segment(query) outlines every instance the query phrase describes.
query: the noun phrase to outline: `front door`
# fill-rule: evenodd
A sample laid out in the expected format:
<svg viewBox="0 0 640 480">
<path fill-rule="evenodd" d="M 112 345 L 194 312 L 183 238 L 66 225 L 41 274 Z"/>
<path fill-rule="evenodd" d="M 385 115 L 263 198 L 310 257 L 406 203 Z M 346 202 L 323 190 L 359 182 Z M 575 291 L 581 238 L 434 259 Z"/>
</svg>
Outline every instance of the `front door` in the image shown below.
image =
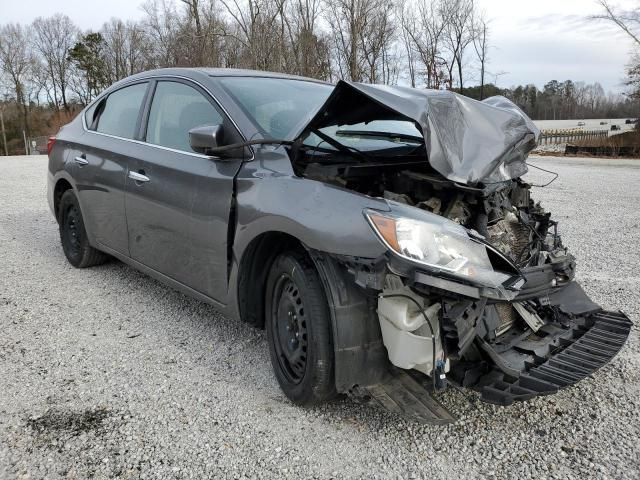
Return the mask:
<svg viewBox="0 0 640 480">
<path fill-rule="evenodd" d="M 130 167 L 127 179 L 126 209 L 130 254 L 133 259 L 222 303 L 226 303 L 227 281 L 227 232 L 233 192 L 233 179 L 242 162 L 241 158 L 219 161 L 195 152 L 189 146 L 189 130 L 197 126 L 222 124 L 229 125 L 211 98 L 197 87 L 186 82 L 163 80 L 155 83 L 155 88 L 148 112 L 143 153 Z"/>
</svg>

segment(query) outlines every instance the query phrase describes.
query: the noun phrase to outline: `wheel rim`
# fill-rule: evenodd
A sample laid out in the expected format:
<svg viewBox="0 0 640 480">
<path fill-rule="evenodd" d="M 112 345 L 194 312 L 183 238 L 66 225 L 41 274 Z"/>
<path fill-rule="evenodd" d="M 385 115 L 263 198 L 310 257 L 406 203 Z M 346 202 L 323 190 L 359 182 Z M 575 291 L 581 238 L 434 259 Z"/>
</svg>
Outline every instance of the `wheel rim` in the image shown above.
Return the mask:
<svg viewBox="0 0 640 480">
<path fill-rule="evenodd" d="M 72 205 L 68 207 L 68 208 L 64 217 L 63 226 L 63 241 L 65 250 L 70 256 L 75 257 L 80 253 L 81 248 L 82 234 L 80 230 L 80 215 L 78 209 Z"/>
<path fill-rule="evenodd" d="M 308 345 L 308 333 L 303 300 L 299 289 L 291 278 L 287 275 L 282 275 L 278 280 L 274 289 L 271 315 L 273 338 L 273 342 L 281 371 L 290 383 L 298 384 L 303 380 L 306 369 Z"/>
</svg>

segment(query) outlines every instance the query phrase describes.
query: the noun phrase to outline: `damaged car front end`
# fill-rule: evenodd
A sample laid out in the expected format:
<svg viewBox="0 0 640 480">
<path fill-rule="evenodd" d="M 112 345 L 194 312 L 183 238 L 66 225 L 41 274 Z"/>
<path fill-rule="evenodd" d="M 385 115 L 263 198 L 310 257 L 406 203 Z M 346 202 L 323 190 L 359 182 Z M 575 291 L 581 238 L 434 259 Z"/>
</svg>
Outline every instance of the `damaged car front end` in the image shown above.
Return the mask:
<svg viewBox="0 0 640 480">
<path fill-rule="evenodd" d="M 631 322 L 623 313 L 606 311 L 590 300 L 575 279 L 575 259 L 563 244 L 556 220 L 531 198 L 531 185 L 521 178 L 527 171 L 526 157 L 536 143 L 539 132 L 528 117 L 507 99 L 496 97 L 480 103 L 452 93 L 340 82 L 320 109 L 297 129 L 288 152 L 296 175 L 351 191 L 385 203 L 362 209 L 362 214 L 386 253 L 376 259 L 358 253 L 333 255 L 312 251 L 334 309 L 337 388 L 359 398 L 374 401 L 391 410 L 429 422 L 449 422 L 453 418 L 430 395 L 447 387 L 448 382 L 478 390 L 485 402 L 504 405 L 555 392 L 588 376 L 615 356 L 629 336 Z M 350 292 L 361 300 L 339 305 Z M 352 326 L 360 315 L 362 326 Z"/>
</svg>

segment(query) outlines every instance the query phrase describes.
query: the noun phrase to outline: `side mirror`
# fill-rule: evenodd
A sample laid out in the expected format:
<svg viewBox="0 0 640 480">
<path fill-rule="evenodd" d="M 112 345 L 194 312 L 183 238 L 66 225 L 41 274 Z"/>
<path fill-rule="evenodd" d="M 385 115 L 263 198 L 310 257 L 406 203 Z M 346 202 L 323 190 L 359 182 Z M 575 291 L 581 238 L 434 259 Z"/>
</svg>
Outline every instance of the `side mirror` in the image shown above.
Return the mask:
<svg viewBox="0 0 640 480">
<path fill-rule="evenodd" d="M 209 154 L 209 150 L 223 145 L 224 137 L 223 126 L 219 124 L 218 125 L 198 126 L 189 130 L 189 139 L 191 148 L 196 152 L 201 153 L 206 155 Z"/>
</svg>

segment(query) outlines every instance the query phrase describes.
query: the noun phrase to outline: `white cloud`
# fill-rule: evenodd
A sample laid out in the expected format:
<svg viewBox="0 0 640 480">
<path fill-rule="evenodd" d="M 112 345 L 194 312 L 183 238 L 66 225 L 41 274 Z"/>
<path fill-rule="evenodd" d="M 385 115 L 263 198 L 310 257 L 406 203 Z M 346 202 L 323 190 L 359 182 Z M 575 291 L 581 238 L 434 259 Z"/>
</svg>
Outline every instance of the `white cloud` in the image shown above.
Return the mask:
<svg viewBox="0 0 640 480">
<path fill-rule="evenodd" d="M 593 20 L 592 16 L 600 12 L 598 4 L 593 0 L 539 0 L 535 2 L 495 0 L 478 0 L 492 22 L 492 43 L 495 47 L 491 56 L 490 70 L 510 72 L 498 80 L 501 87 L 525 83 L 533 83 L 540 87 L 546 82 L 553 79 L 560 80 L 571 79 L 577 81 L 600 82 L 606 90 L 622 91 L 626 65 L 633 43 L 614 26 L 604 21 Z M 631 0 L 617 2 L 626 9 L 635 6 L 636 2 Z"/>
</svg>

